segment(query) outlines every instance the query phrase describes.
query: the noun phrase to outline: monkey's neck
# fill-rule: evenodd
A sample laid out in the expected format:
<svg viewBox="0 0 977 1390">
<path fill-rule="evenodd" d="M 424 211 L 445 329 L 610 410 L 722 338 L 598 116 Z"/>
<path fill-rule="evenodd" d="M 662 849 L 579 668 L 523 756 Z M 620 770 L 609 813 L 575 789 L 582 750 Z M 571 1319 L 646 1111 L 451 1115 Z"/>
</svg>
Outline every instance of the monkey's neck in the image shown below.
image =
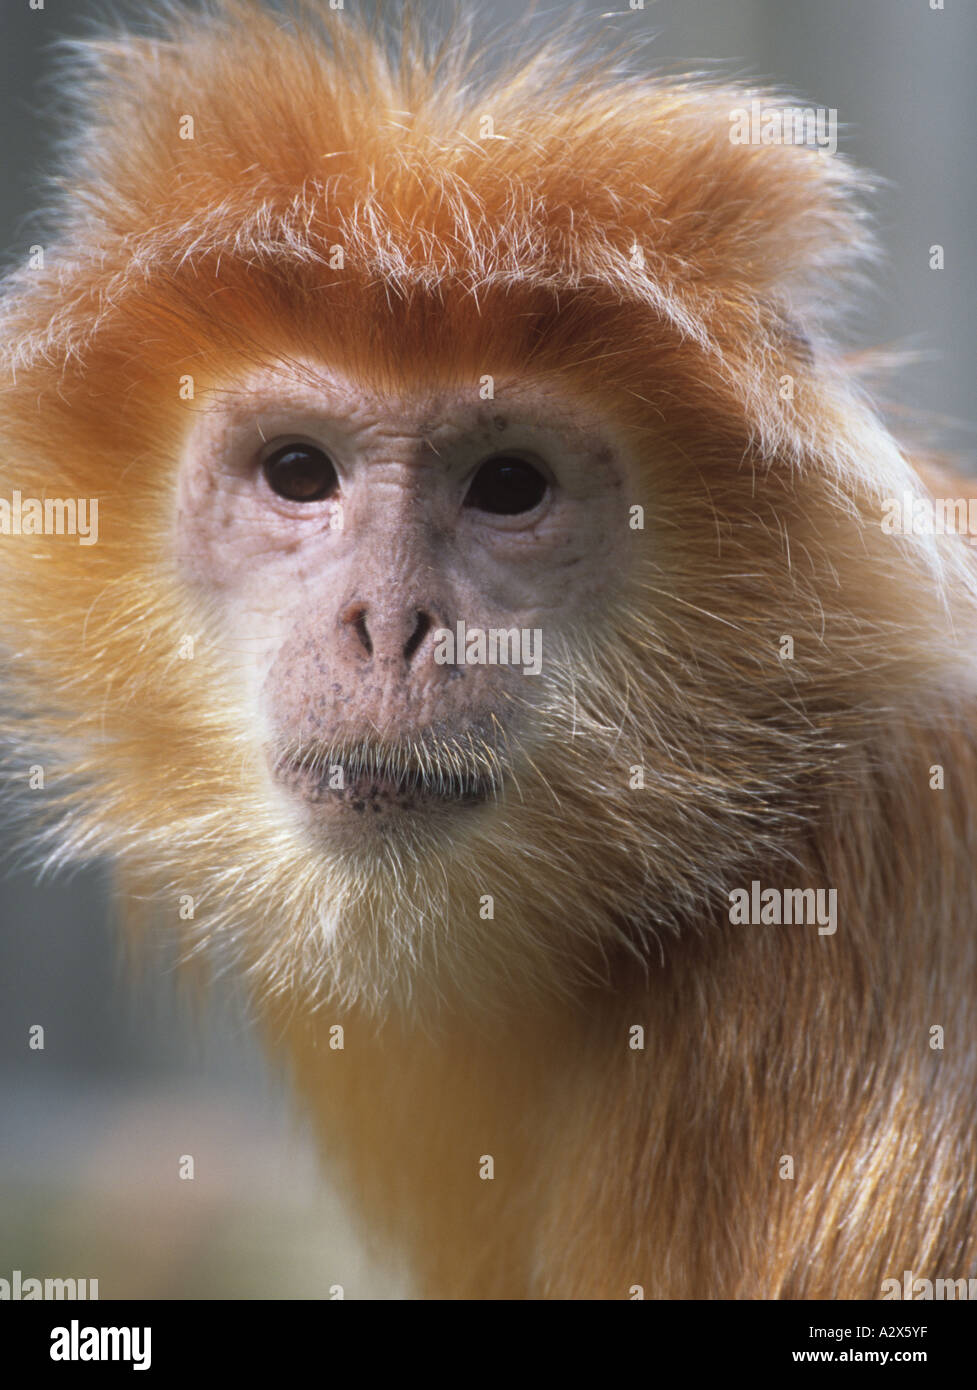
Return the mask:
<svg viewBox="0 0 977 1390">
<path fill-rule="evenodd" d="M 378 1029 L 374 1020 L 352 1011 L 315 1029 L 298 1022 L 284 1037 L 300 1093 L 308 1103 L 321 1143 L 345 1194 L 351 1195 L 365 1220 L 365 1234 L 376 1238 L 387 1261 L 397 1250 L 406 1256 L 420 1295 L 440 1297 L 523 1297 L 530 1293 L 551 1126 L 546 1120 L 575 1071 L 567 1065 L 566 1050 L 574 1046 L 568 1020 L 486 1026 L 454 1017 L 430 1032 L 413 1031 L 397 1019 Z M 343 1049 L 329 1048 L 329 1023 L 343 1023 Z"/>
<path fill-rule="evenodd" d="M 488 1032 L 455 1020 L 435 1039 L 346 1017 L 342 1052 L 304 1030 L 287 1039 L 301 1092 L 308 1102 L 325 1150 L 385 1256 L 405 1254 L 421 1295 L 439 1297 L 628 1297 L 636 1285 L 649 1297 L 878 1297 L 882 1280 L 912 1267 L 918 1274 L 961 1275 L 962 1251 L 977 1262 L 977 1235 L 945 1195 L 959 1189 L 958 1165 L 977 1163 L 973 1139 L 955 1135 L 936 1152 L 930 1138 L 947 1119 L 937 1085 L 942 1055 L 929 1051 L 926 1027 L 954 1010 L 921 1009 L 909 988 L 897 989 L 891 1008 L 858 962 L 837 967 L 837 946 L 825 939 L 785 960 L 783 928 L 772 927 L 756 945 L 692 941 L 649 981 L 603 1000 L 603 1013 L 565 1017 L 549 1027 Z M 633 1048 L 635 1024 L 644 1029 L 644 1049 Z M 892 1208 L 892 1192 L 907 1192 L 904 1207 Z M 931 1196 L 918 1188 L 928 1170 Z M 727 968 L 712 970 L 717 952 Z"/>
<path fill-rule="evenodd" d="M 960 1174 L 977 1170 L 977 1143 L 966 1097 L 977 1092 L 977 1070 L 966 1016 L 975 992 L 974 892 L 966 796 L 933 791 L 922 774 L 917 796 L 900 765 L 874 795 L 824 821 L 805 870 L 770 864 L 752 872 L 764 887 L 824 887 L 837 889 L 838 931 L 822 936 L 815 925 L 733 925 L 722 917 L 671 943 L 645 976 L 624 965 L 611 985 L 552 1012 L 503 1024 L 455 1015 L 429 1035 L 396 1020 L 380 1029 L 356 1013 L 281 1028 L 298 1080 L 320 1133 L 374 1234 L 409 1256 L 420 1294 L 443 1297 L 628 1297 L 636 1285 L 649 1297 L 879 1297 L 882 1280 L 912 1269 L 921 1277 L 961 1277 L 977 1273 L 977 1239 Z M 962 743 L 932 756 L 977 786 L 974 752 Z M 329 1023 L 344 1024 L 344 1049 L 329 1047 Z M 945 1029 L 946 1049 L 932 1047 L 932 1026 Z"/>
</svg>

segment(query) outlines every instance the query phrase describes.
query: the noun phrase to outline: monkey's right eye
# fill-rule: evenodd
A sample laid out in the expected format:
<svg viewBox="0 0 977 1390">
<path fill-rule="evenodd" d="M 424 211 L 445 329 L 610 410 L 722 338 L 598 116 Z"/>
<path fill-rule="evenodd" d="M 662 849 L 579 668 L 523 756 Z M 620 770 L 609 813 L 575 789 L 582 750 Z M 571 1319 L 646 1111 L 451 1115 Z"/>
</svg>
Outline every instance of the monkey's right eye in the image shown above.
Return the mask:
<svg viewBox="0 0 977 1390">
<path fill-rule="evenodd" d="M 302 443 L 291 443 L 275 450 L 262 463 L 263 474 L 272 491 L 286 500 L 303 503 L 319 502 L 338 492 L 339 482 L 335 467 L 328 455 L 314 445 Z"/>
<path fill-rule="evenodd" d="M 547 481 L 536 467 L 527 460 L 514 456 L 498 456 L 485 461 L 478 470 L 472 482 L 464 502 L 465 506 L 497 515 L 516 515 L 533 510 L 542 501 L 547 489 Z"/>
</svg>

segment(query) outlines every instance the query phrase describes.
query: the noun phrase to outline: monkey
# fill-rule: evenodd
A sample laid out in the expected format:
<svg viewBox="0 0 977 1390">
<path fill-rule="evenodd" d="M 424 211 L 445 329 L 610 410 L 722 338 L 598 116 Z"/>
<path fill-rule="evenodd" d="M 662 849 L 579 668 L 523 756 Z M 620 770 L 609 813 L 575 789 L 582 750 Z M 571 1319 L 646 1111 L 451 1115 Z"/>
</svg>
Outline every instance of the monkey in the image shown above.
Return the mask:
<svg viewBox="0 0 977 1390">
<path fill-rule="evenodd" d="M 445 38 L 408 15 L 399 33 L 309 0 L 277 12 L 255 0 L 168 7 L 155 34 L 114 33 L 75 48 L 76 132 L 62 157 L 55 235 L 40 263 L 9 272 L 2 289 L 0 580 L 4 769 L 47 865 L 109 857 L 132 929 L 169 932 L 190 968 L 234 968 L 370 1240 L 409 1269 L 416 1297 L 464 1299 L 877 1299 L 908 1269 L 931 1279 L 977 1275 L 974 833 L 977 566 L 964 536 L 884 521 L 899 498 L 913 511 L 940 497 L 845 353 L 842 311 L 875 256 L 868 179 L 843 156 L 796 143 L 731 141 L 732 113 L 785 99 L 719 79 L 637 76 L 565 28 L 496 68 L 480 59 L 462 17 Z"/>
</svg>

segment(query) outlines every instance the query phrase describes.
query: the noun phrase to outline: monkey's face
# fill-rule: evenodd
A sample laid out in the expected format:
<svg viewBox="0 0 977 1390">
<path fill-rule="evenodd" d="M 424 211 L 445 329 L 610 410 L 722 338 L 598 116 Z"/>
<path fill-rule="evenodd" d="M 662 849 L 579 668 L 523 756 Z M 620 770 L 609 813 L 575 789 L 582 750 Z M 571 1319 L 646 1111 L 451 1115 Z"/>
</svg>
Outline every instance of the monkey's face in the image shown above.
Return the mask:
<svg viewBox="0 0 977 1390">
<path fill-rule="evenodd" d="M 184 569 L 217 605 L 273 783 L 323 847 L 356 855 L 379 840 L 442 844 L 464 835 L 471 821 L 509 795 L 540 746 L 540 709 L 547 703 L 547 661 L 600 628 L 603 615 L 628 578 L 614 550 L 625 522 L 626 453 L 607 429 L 551 389 L 507 383 L 501 404 L 452 387 L 409 394 L 367 390 L 330 371 L 268 371 L 219 397 L 190 438 L 179 485 L 179 548 Z"/>
<path fill-rule="evenodd" d="M 213 881 L 234 886 L 199 932 L 233 917 L 242 879 L 250 911 L 246 948 L 264 956 L 268 976 L 384 1006 L 394 997 L 414 1007 L 420 993 L 513 1002 L 601 976 L 616 951 L 646 952 L 649 940 L 708 912 L 759 841 L 775 845 L 796 820 L 811 768 L 822 766 L 807 727 L 789 723 L 789 677 L 775 657 L 780 597 L 792 581 L 775 528 L 756 527 L 759 509 L 789 504 L 788 478 L 772 479 L 758 501 L 750 472 L 727 466 L 733 444 L 706 416 L 668 434 L 655 410 L 629 416 L 617 396 L 559 387 L 560 376 L 497 378 L 494 401 L 480 399 L 477 372 L 341 372 L 281 358 L 282 364 L 228 378 L 207 394 L 183 443 L 176 495 L 178 577 L 209 641 L 186 675 L 234 733 L 196 756 L 195 819 L 180 827 L 189 856 L 191 825 L 203 825 L 221 855 Z M 708 476 L 700 498 L 687 486 L 689 468 Z M 647 530 L 629 525 L 634 505 L 648 516 Z M 751 524 L 733 525 L 745 504 Z"/>
</svg>

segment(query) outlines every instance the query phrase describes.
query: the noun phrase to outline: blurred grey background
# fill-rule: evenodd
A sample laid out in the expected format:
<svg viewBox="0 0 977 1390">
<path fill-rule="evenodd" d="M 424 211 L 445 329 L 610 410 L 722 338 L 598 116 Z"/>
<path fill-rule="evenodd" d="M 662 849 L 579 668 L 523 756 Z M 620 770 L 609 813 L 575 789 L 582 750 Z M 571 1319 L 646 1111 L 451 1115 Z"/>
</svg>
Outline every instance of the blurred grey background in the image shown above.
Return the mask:
<svg viewBox="0 0 977 1390">
<path fill-rule="evenodd" d="M 125 965 L 107 894 L 107 875 L 98 869 L 44 884 L 17 868 L 0 881 L 0 1274 L 99 1277 L 102 1297 L 327 1297 L 330 1285 L 341 1283 L 348 1297 L 398 1297 L 407 1291 L 397 1273 L 363 1248 L 339 1197 L 321 1184 L 309 1135 L 290 1107 L 284 1079 L 269 1069 L 252 1039 L 242 1001 L 223 986 L 202 1013 L 192 1008 L 158 943 L 135 974 Z M 887 254 L 872 294 L 853 321 L 851 342 L 913 348 L 920 358 L 899 380 L 898 399 L 909 421 L 919 414 L 973 467 L 977 186 L 974 140 L 977 135 L 977 7 L 972 0 L 946 0 L 943 11 L 920 0 L 648 0 L 639 11 L 618 0 L 613 32 L 656 36 L 643 52 L 648 67 L 681 67 L 767 81 L 840 113 L 842 150 L 887 180 L 876 201 L 877 229 Z M 59 131 L 48 113 L 52 42 L 108 11 L 105 0 L 47 0 L 35 11 L 28 0 L 3 0 L 0 12 L 0 244 L 9 265 L 49 231 L 37 214 L 37 176 Z M 502 30 L 526 11 L 522 0 L 479 0 L 479 21 Z M 195 1182 L 177 1180 L 173 1153 L 196 1155 Z M 45 1025 L 45 1051 L 26 1050 L 28 1027 Z M 145 19 L 152 5 L 119 2 L 113 12 Z M 584 0 L 580 10 L 596 17 L 614 7 L 614 0 Z M 945 246 L 946 269 L 929 270 L 929 246 Z M 539 7 L 539 32 L 567 7 Z"/>
</svg>

